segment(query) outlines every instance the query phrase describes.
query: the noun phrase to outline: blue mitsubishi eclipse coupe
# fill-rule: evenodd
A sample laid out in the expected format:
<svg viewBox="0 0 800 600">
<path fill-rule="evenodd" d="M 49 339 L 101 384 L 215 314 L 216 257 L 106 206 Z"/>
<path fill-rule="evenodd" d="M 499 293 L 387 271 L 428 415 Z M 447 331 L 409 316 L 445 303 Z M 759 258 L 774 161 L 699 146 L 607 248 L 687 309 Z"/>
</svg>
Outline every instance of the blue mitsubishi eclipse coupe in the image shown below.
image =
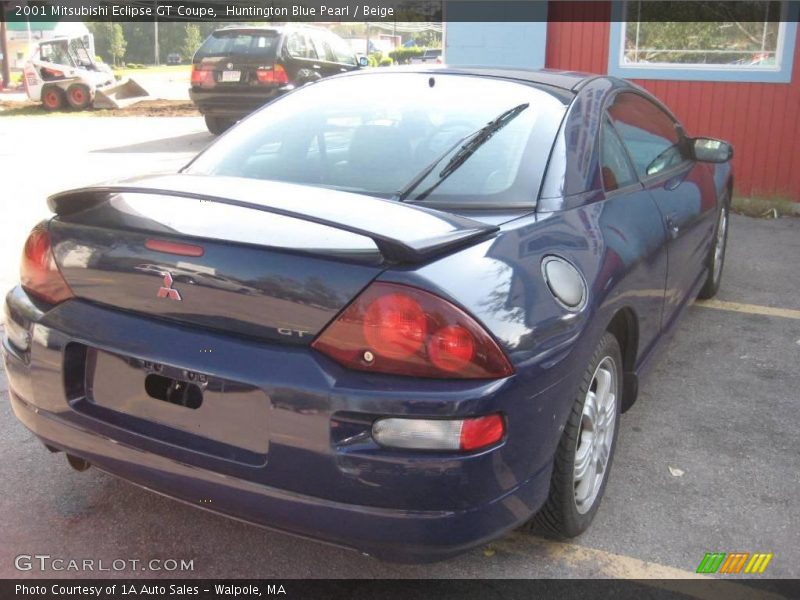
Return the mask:
<svg viewBox="0 0 800 600">
<path fill-rule="evenodd" d="M 729 143 L 688 136 L 666 107 L 640 88 L 616 78 L 560 72 L 416 66 L 406 70 L 381 69 L 324 79 L 281 97 L 236 126 L 175 175 L 146 177 L 62 192 L 48 199 L 54 216 L 33 229 L 24 247 L 20 285 L 7 294 L 4 354 L 14 413 L 51 451 L 62 451 L 79 471 L 90 464 L 152 490 L 233 517 L 397 561 L 434 560 L 457 554 L 525 524 L 564 538 L 584 532 L 597 512 L 613 460 L 621 414 L 634 403 L 642 375 L 686 306 L 717 291 L 723 266 L 732 180 Z"/>
</svg>

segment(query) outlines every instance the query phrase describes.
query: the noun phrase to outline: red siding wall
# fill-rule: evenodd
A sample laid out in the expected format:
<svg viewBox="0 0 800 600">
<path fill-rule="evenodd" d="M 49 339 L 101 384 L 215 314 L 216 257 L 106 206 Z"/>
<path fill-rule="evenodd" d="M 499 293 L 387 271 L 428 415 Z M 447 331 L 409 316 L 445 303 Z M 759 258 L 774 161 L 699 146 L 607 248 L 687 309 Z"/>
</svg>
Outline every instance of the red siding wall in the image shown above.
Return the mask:
<svg viewBox="0 0 800 600">
<path fill-rule="evenodd" d="M 800 201 L 800 38 L 796 44 L 791 84 L 633 80 L 661 99 L 680 119 L 690 135 L 706 135 L 728 140 L 735 145 L 734 171 L 737 193 L 745 195 L 780 196 Z M 550 68 L 605 73 L 608 61 L 610 2 L 554 2 L 549 3 L 549 19 L 546 55 L 546 66 Z"/>
</svg>

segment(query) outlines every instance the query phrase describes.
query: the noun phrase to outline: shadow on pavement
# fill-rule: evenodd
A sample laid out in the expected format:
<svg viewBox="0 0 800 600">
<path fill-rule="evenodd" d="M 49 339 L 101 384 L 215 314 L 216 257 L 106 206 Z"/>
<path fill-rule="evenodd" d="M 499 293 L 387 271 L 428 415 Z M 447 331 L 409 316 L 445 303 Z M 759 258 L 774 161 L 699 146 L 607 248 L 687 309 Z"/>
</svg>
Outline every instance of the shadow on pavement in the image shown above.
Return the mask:
<svg viewBox="0 0 800 600">
<path fill-rule="evenodd" d="M 181 136 L 152 140 L 134 144 L 93 150 L 92 153 L 144 153 L 201 151 L 205 147 L 216 138 L 208 132 L 199 132 Z"/>
</svg>

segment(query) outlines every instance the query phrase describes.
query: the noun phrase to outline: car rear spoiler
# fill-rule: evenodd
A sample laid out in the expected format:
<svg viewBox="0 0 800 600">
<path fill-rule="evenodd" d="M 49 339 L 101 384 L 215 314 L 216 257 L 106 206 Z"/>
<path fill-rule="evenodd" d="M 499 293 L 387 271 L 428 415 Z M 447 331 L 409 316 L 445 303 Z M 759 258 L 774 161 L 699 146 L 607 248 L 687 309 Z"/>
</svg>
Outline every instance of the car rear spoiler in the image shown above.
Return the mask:
<svg viewBox="0 0 800 600">
<path fill-rule="evenodd" d="M 446 212 L 369 196 L 318 187 L 235 177 L 178 174 L 162 176 L 153 176 L 75 189 L 55 194 L 48 198 L 48 206 L 57 215 L 64 216 L 92 208 L 119 194 L 131 193 L 188 198 L 248 208 L 306 221 L 371 238 L 384 258 L 388 262 L 417 263 L 489 236 L 498 231 L 498 227 Z"/>
</svg>

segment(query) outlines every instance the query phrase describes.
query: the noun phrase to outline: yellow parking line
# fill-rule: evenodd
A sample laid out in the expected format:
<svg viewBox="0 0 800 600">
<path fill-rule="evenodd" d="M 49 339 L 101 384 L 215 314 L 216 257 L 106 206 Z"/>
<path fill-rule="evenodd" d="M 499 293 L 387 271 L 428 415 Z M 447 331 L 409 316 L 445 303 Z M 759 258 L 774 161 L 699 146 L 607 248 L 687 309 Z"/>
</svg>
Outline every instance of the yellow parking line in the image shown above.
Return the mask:
<svg viewBox="0 0 800 600">
<path fill-rule="evenodd" d="M 800 319 L 800 310 L 780 308 L 734 302 L 711 300 L 697 300 L 694 305 L 705 308 L 710 308 L 729 311 L 780 317 L 794 319 Z"/>
<path fill-rule="evenodd" d="M 723 596 L 728 600 L 747 600 L 754 599 L 785 600 L 785 596 L 768 592 L 730 581 L 723 581 L 693 572 L 632 557 L 574 544 L 547 540 L 515 531 L 492 544 L 498 551 L 525 557 L 534 562 L 544 559 L 568 566 L 575 577 L 583 578 L 588 577 L 635 579 L 641 583 L 703 600 L 715 600 Z"/>
</svg>

